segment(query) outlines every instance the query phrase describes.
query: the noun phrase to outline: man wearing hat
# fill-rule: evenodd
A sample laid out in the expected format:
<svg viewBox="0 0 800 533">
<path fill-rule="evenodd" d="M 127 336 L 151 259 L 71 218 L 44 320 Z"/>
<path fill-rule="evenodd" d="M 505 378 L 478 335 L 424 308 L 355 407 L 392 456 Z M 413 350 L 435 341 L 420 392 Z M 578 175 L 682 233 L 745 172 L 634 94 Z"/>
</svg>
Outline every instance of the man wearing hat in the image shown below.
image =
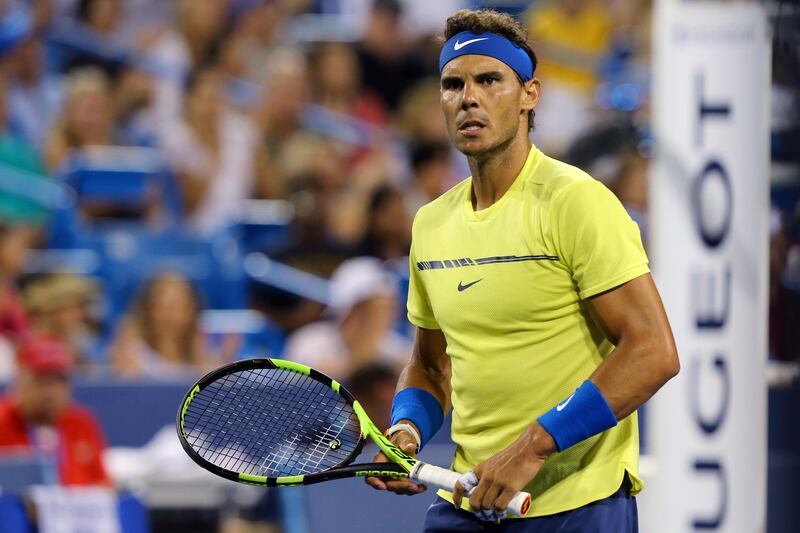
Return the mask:
<svg viewBox="0 0 800 533">
<path fill-rule="evenodd" d="M 80 485 L 109 485 L 110 482 L 102 461 L 105 439 L 99 426 L 89 411 L 71 402 L 70 373 L 74 365 L 73 357 L 60 342 L 43 337 L 31 337 L 21 343 L 17 353 L 18 372 L 9 393 L 0 399 L 0 452 L 30 453 L 41 459 L 43 480 L 47 484 Z"/>
<path fill-rule="evenodd" d="M 377 258 L 370 257 L 359 257 L 346 261 L 338 267 L 331 278 L 330 299 L 328 310 L 331 320 L 317 322 L 304 326 L 292 334 L 287 341 L 284 353 L 287 358 L 306 364 L 339 379 L 346 379 L 358 368 L 378 362 L 398 370 L 408 361 L 411 346 L 403 337 L 393 330 L 397 294 L 396 281 Z"/>
</svg>

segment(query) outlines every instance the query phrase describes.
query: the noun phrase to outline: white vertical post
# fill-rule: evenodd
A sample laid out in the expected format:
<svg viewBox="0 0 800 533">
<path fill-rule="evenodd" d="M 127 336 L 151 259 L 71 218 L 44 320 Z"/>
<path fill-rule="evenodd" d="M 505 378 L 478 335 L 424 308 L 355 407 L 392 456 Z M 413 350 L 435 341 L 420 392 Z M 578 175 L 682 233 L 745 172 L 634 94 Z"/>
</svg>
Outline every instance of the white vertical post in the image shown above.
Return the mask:
<svg viewBox="0 0 800 533">
<path fill-rule="evenodd" d="M 682 362 L 682 373 L 657 394 L 652 403 L 649 441 L 658 466 L 651 483 L 652 494 L 643 494 L 642 531 L 661 533 L 710 532 L 763 533 L 766 529 L 766 396 L 765 367 L 767 347 L 769 129 L 770 37 L 764 9 L 756 4 L 659 0 L 654 13 L 654 131 L 657 152 L 651 175 L 651 223 L 650 250 L 654 274 L 671 321 Z"/>
</svg>

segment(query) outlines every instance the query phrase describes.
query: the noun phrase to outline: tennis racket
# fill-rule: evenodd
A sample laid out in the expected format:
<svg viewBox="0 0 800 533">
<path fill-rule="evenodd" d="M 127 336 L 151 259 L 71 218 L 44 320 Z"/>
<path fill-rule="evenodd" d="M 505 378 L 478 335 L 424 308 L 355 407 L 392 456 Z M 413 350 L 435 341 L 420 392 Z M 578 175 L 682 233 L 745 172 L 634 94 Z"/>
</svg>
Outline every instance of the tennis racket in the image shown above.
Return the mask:
<svg viewBox="0 0 800 533">
<path fill-rule="evenodd" d="M 357 400 L 335 380 L 309 367 L 291 361 L 263 358 L 238 361 L 221 367 L 204 376 L 187 393 L 177 415 L 178 434 L 184 450 L 200 466 L 221 477 L 241 483 L 273 487 L 305 485 L 341 478 L 375 476 L 407 477 L 416 482 L 451 491 L 461 474 L 417 460 L 399 449 L 377 429 Z M 368 438 L 374 441 L 391 462 L 352 464 Z M 530 495 L 521 491 L 511 501 L 508 510 L 518 516 L 524 516 L 530 504 Z"/>
</svg>

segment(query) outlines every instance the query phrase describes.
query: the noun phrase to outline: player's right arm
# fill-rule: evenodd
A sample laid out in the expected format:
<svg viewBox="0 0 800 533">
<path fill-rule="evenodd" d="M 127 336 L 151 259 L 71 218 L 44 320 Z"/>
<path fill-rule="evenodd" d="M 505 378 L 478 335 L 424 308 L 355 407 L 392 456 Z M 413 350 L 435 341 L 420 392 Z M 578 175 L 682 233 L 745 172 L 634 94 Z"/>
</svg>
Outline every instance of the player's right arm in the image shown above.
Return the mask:
<svg viewBox="0 0 800 533">
<path fill-rule="evenodd" d="M 450 407 L 450 360 L 446 353 L 446 341 L 441 329 L 427 329 L 418 327 L 411 358 L 398 379 L 397 392 L 410 387 L 423 389 L 435 397 L 441 406 L 444 414 L 448 412 Z M 367 477 L 366 482 L 377 490 L 387 490 L 400 494 L 416 494 L 425 490 L 424 486 L 402 478 L 387 478 Z M 400 429 L 390 438 L 397 446 L 410 455 L 415 455 L 418 441 L 409 433 Z M 383 453 L 379 452 L 375 457 L 374 462 L 389 462 Z M 409 420 L 400 420 L 414 426 L 419 434 L 419 429 Z"/>
</svg>

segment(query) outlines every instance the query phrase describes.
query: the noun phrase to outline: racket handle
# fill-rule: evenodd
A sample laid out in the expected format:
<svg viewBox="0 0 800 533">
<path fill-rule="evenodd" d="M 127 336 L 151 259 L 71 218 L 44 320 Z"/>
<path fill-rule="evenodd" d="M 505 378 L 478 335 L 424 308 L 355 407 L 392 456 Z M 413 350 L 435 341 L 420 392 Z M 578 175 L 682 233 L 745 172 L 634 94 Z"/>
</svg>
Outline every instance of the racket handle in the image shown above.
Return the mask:
<svg viewBox="0 0 800 533">
<path fill-rule="evenodd" d="M 413 481 L 429 485 L 452 492 L 456 483 L 462 475 L 453 471 L 419 461 L 412 470 L 408 477 Z M 508 511 L 519 517 L 524 517 L 528 510 L 531 500 L 531 495 L 526 492 L 518 492 L 512 499 L 508 507 Z"/>
</svg>

